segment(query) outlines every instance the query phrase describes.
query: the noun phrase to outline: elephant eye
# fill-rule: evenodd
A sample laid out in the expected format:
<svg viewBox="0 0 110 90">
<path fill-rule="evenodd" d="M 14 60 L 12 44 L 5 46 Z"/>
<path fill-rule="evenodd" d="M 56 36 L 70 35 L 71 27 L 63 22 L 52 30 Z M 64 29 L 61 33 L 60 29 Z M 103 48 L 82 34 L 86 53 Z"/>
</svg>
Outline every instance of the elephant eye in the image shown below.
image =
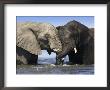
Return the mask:
<svg viewBox="0 0 110 90">
<path fill-rule="evenodd" d="M 47 34 L 45 36 L 47 39 L 51 37 L 49 36 L 51 35 Z"/>
<path fill-rule="evenodd" d="M 45 38 L 46 39 L 42 38 L 40 38 L 38 39 L 40 43 L 43 43 L 48 44 L 48 40 Z"/>
</svg>

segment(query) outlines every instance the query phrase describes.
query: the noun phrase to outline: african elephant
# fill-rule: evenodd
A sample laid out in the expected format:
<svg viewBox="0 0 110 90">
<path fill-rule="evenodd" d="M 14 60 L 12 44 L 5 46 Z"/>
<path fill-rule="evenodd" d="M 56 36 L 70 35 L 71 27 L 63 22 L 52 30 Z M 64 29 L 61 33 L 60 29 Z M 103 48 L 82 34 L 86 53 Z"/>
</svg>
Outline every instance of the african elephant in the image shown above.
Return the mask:
<svg viewBox="0 0 110 90">
<path fill-rule="evenodd" d="M 41 53 L 41 50 L 45 50 L 52 51 L 56 53 L 57 52 L 61 52 L 62 48 L 62 45 L 60 40 L 59 39 L 58 34 L 58 30 L 52 25 L 48 23 L 44 23 L 30 22 L 19 22 L 21 23 L 17 23 L 17 30 L 16 34 L 17 34 L 16 42 L 17 40 L 16 45 L 17 60 L 17 64 L 37 64 L 38 55 L 42 54 Z"/>
<path fill-rule="evenodd" d="M 79 22 L 78 22 L 74 20 L 69 22 L 66 25 L 62 26 L 55 27 L 58 29 L 59 37 L 61 41 L 62 45 L 62 51 L 59 53 L 57 53 L 57 59 L 56 63 L 61 64 L 62 62 L 61 63 L 61 58 L 65 57 L 67 54 L 69 58 L 69 62 L 72 64 L 94 64 L 94 39 L 93 32 L 89 30 L 89 28 Z M 77 52 L 75 52 L 74 48 L 76 47 Z"/>
</svg>

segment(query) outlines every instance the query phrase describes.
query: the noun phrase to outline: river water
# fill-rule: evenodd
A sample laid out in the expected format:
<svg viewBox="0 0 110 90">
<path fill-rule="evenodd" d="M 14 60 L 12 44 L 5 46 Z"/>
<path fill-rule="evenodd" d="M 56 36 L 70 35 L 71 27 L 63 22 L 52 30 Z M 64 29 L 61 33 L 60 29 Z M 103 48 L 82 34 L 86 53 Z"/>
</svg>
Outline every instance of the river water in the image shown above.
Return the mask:
<svg viewBox="0 0 110 90">
<path fill-rule="evenodd" d="M 69 65 L 67 64 L 68 60 L 67 56 L 65 59 L 64 65 L 54 65 L 55 61 L 55 58 L 49 58 L 47 59 L 43 58 L 39 58 L 38 63 L 40 64 L 38 65 L 17 65 L 16 72 L 16 74 L 50 74 L 55 75 L 55 74 L 59 75 L 70 74 L 87 75 L 93 75 L 94 73 L 94 65 Z"/>
</svg>

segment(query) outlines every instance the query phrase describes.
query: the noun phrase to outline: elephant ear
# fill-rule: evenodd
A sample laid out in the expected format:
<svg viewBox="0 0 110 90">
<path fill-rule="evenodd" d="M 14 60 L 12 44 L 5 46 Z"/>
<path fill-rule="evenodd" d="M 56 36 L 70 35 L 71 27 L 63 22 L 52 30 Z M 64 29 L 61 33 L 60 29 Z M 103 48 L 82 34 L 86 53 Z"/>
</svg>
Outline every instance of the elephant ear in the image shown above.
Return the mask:
<svg viewBox="0 0 110 90">
<path fill-rule="evenodd" d="M 32 32 L 33 31 L 28 29 L 26 30 L 19 29 L 18 31 L 17 29 L 17 42 L 16 42 L 18 47 L 20 47 L 28 51 L 33 54 L 37 55 L 41 54 L 41 49 L 39 44 L 34 33 Z"/>
</svg>

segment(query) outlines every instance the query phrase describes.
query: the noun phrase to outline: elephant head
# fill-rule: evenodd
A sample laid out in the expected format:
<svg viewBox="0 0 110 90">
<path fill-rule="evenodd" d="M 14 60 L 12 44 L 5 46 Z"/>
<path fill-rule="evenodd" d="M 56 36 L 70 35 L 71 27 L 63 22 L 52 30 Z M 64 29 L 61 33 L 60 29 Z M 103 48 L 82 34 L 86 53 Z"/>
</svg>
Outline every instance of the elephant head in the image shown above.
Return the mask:
<svg viewBox="0 0 110 90">
<path fill-rule="evenodd" d="M 56 28 L 52 25 L 48 23 L 42 23 L 28 22 L 25 22 L 21 23 L 17 23 L 17 43 L 16 41 L 17 45 L 16 43 L 17 46 L 22 48 L 33 54 L 37 55 L 41 54 L 41 50 L 45 49 L 46 50 L 53 50 L 55 52 L 60 52 L 62 49 L 62 45 L 58 37 L 58 32 Z"/>
<path fill-rule="evenodd" d="M 67 55 L 68 55 L 72 52 L 71 56 L 72 54 L 73 56 L 76 52 L 77 55 L 78 52 L 78 56 L 82 56 L 83 58 L 83 54 L 85 57 L 84 53 L 88 51 L 85 49 L 88 49 L 89 51 L 88 46 L 92 47 L 89 45 L 89 41 L 91 43 L 90 41 L 92 41 L 93 44 L 93 40 L 91 40 L 91 37 L 93 36 L 90 35 L 89 28 L 79 22 L 78 22 L 74 20 L 69 22 L 65 25 L 64 26 L 60 26 L 56 27 L 58 29 L 60 40 L 61 38 L 62 48 L 64 50 L 61 50 L 63 51 L 57 54 L 57 58 L 60 59 Z M 77 50 L 77 54 L 76 51 L 76 49 Z"/>
<path fill-rule="evenodd" d="M 71 50 L 75 52 L 76 53 L 77 53 L 76 44 L 75 38 L 72 37 L 75 37 L 74 32 L 73 34 L 71 29 L 67 29 L 69 28 L 65 26 L 59 26 L 55 28 L 59 29 L 58 30 L 59 37 L 61 41 L 62 45 L 62 52 L 57 53 L 58 57 L 58 58 L 62 58 L 68 54 Z"/>
</svg>

